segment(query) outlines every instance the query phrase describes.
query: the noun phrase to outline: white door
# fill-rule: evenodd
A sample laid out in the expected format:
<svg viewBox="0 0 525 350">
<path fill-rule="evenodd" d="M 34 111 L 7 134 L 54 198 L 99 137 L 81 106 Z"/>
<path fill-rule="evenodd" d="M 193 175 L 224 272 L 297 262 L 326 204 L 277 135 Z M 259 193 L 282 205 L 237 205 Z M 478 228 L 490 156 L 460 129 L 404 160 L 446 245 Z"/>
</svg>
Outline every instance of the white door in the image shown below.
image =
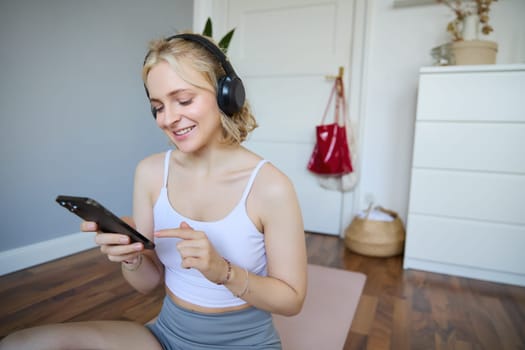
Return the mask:
<svg viewBox="0 0 525 350">
<path fill-rule="evenodd" d="M 217 41 L 228 29 L 236 28 L 228 53 L 237 72 L 243 80 L 247 90 L 247 96 L 260 126 L 254 132 L 246 143 L 248 148 L 268 159 L 288 175 L 294 183 L 301 205 L 306 231 L 340 235 L 343 229 L 342 224 L 348 221 L 352 211 L 351 201 L 344 198 L 352 195 L 324 189 L 320 187 L 315 176 L 306 170 L 306 166 L 314 145 L 315 127 L 320 121 L 329 96 L 333 81 L 326 78 L 327 75 L 336 75 L 340 66 L 347 68 L 350 62 L 351 36 L 354 0 L 268 0 L 264 1 L 248 0 L 222 0 L 213 2 L 210 9 L 215 30 L 214 36 Z"/>
</svg>

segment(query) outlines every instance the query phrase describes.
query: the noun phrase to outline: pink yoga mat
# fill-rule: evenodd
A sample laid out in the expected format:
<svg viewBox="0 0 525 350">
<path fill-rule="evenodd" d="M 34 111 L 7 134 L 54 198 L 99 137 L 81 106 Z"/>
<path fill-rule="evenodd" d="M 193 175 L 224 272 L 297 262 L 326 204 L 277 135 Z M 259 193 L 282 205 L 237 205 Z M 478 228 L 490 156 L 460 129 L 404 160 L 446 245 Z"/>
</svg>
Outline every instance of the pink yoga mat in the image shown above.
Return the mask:
<svg viewBox="0 0 525 350">
<path fill-rule="evenodd" d="M 307 296 L 302 310 L 298 315 L 289 317 L 274 315 L 274 322 L 282 340 L 283 350 L 307 350 L 311 349 L 330 350 L 342 350 L 366 280 L 365 274 L 315 265 L 308 265 L 308 283 Z"/>
</svg>

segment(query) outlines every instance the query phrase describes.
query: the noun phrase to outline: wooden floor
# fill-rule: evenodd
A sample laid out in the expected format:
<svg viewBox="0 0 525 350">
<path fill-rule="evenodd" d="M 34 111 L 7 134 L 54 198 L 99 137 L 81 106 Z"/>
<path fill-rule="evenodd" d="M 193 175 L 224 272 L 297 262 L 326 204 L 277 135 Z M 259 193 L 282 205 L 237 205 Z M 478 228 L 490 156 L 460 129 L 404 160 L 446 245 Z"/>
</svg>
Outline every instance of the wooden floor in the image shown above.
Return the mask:
<svg viewBox="0 0 525 350">
<path fill-rule="evenodd" d="M 347 339 L 344 349 L 396 350 L 409 349 L 485 349 L 490 350 L 513 349 L 525 349 L 525 288 L 442 275 L 402 269 L 402 257 L 387 258 L 370 258 L 350 253 L 339 238 L 316 234 L 307 234 L 309 263 L 362 272 L 368 276 L 361 300 Z M 54 322 L 102 319 L 124 319 L 146 322 L 158 313 L 164 293 L 161 288 L 151 295 L 144 296 L 133 291 L 121 278 L 119 265 L 109 262 L 95 249 L 52 262 L 0 277 L 0 338 L 17 329 Z"/>
</svg>

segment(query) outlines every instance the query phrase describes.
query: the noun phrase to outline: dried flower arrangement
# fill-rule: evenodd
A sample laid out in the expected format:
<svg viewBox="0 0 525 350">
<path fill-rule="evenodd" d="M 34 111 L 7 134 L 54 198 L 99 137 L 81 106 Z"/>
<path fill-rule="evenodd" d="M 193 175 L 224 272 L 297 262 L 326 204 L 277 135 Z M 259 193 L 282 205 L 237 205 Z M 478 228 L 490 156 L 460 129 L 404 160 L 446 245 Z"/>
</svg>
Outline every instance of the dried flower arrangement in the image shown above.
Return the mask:
<svg viewBox="0 0 525 350">
<path fill-rule="evenodd" d="M 442 3 L 449 7 L 455 13 L 455 19 L 448 23 L 447 30 L 452 36 L 452 41 L 459 41 L 463 40 L 462 29 L 465 18 L 472 15 L 478 16 L 481 27 L 481 33 L 488 35 L 494 30 L 492 26 L 489 25 L 489 17 L 490 7 L 492 3 L 498 0 L 435 0 L 439 3 Z"/>
</svg>

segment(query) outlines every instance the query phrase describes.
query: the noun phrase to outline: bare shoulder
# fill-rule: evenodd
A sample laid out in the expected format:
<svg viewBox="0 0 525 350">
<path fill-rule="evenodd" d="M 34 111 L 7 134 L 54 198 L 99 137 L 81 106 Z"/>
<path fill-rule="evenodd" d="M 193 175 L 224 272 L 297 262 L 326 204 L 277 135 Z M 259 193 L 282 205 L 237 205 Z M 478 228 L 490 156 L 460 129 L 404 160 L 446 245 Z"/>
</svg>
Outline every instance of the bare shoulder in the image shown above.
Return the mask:
<svg viewBox="0 0 525 350">
<path fill-rule="evenodd" d="M 164 161 L 166 153 L 164 152 L 151 155 L 140 161 L 136 167 L 135 174 L 135 191 L 137 194 L 144 191 L 149 194 L 150 198 L 155 198 L 157 193 L 162 185 L 164 170 Z"/>
<path fill-rule="evenodd" d="M 149 213 L 152 206 L 159 194 L 162 186 L 163 178 L 163 173 L 165 154 L 167 153 L 163 153 L 153 154 L 140 161 L 136 167 L 134 181 L 133 201 L 134 205 L 134 213 L 133 215 L 138 228 L 140 226 L 144 233 L 152 230 L 152 218 L 145 214 Z"/>
<path fill-rule="evenodd" d="M 163 153 L 157 153 L 149 156 L 141 160 L 138 164 L 136 168 L 136 176 L 141 176 L 149 177 L 157 175 L 158 177 L 159 171 L 162 175 L 164 166 L 164 161 L 166 153 L 162 152 Z"/>
<path fill-rule="evenodd" d="M 295 200 L 296 195 L 293 183 L 289 177 L 272 163 L 266 163 L 260 170 L 254 183 L 253 191 L 261 200 L 267 203 L 278 203 L 284 200 Z"/>
</svg>

